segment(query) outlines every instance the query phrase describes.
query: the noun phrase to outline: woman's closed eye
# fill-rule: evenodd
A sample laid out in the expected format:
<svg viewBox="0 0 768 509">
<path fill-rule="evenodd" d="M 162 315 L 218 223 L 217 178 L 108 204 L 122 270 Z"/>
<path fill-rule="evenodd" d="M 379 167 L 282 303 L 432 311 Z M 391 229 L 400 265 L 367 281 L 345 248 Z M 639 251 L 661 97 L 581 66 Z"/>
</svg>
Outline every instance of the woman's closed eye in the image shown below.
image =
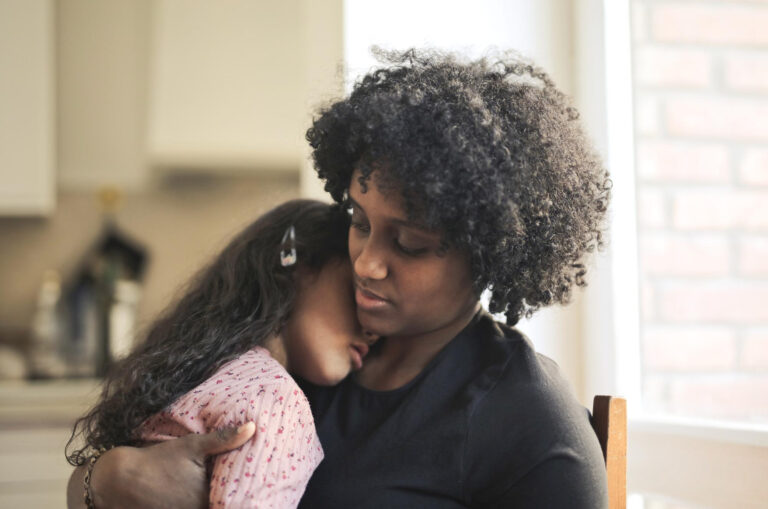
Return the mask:
<svg viewBox="0 0 768 509">
<path fill-rule="evenodd" d="M 425 253 L 429 251 L 429 247 L 412 245 L 409 245 L 409 243 L 404 242 L 397 238 L 396 237 L 394 241 L 397 249 L 403 253 L 409 256 L 417 256 Z"/>
<path fill-rule="evenodd" d="M 413 234 L 410 229 L 401 227 L 393 227 L 392 233 L 393 237 L 392 242 L 395 250 L 407 256 L 418 256 L 427 253 L 431 248 L 426 241 L 421 239 L 420 236 Z M 362 212 L 357 205 L 353 203 L 347 208 L 350 218 L 350 227 L 356 231 L 361 235 L 369 235 L 371 231 L 371 227 L 366 217 Z"/>
<path fill-rule="evenodd" d="M 353 204 L 347 205 L 347 212 L 350 218 L 350 227 L 364 233 L 370 232 L 370 226 L 361 211 L 359 211 L 358 207 Z"/>
<path fill-rule="evenodd" d="M 400 252 L 408 256 L 417 256 L 428 252 L 430 248 L 421 244 L 396 237 L 393 240 L 394 247 Z M 367 222 L 357 219 L 353 216 L 350 222 L 350 227 L 362 234 L 368 235 L 370 232 L 370 226 Z"/>
<path fill-rule="evenodd" d="M 350 222 L 350 226 L 355 229 L 361 232 L 365 233 L 369 233 L 370 231 L 370 225 L 364 222 L 357 220 L 353 217 Z"/>
</svg>

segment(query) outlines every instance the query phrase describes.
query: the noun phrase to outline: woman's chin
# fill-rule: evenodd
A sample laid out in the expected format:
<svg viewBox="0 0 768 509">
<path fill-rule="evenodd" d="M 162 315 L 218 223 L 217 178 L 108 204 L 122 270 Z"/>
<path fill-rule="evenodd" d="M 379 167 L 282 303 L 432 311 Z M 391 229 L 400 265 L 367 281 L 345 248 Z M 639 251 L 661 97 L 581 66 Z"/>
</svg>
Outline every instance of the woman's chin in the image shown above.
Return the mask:
<svg viewBox="0 0 768 509">
<path fill-rule="evenodd" d="M 386 321 L 378 318 L 362 310 L 358 309 L 357 315 L 361 328 L 368 334 L 379 338 L 391 335 L 387 333 Z"/>
</svg>

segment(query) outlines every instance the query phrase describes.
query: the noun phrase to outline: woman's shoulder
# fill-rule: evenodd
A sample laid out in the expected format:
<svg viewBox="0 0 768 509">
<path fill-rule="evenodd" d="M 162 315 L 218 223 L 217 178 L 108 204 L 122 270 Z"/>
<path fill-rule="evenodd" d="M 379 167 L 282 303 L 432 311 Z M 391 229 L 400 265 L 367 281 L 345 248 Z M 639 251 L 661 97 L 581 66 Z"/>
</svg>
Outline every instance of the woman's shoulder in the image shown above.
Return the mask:
<svg viewBox="0 0 768 509">
<path fill-rule="evenodd" d="M 564 375 L 555 361 L 536 351 L 531 341 L 518 330 L 495 321 L 487 313 L 476 326 L 472 343 L 477 366 L 471 385 L 480 396 L 475 398 L 472 419 L 473 424 L 482 428 L 488 419 L 522 424 L 514 427 L 515 431 L 533 430 L 544 431 L 548 430 L 554 434 L 559 434 L 569 428 L 580 433 L 591 432 L 587 411 L 578 400 L 573 387 Z"/>
<path fill-rule="evenodd" d="M 547 384 L 549 379 L 561 379 L 562 376 L 556 362 L 536 352 L 534 345 L 521 331 L 497 321 L 489 313 L 481 311 L 471 326 L 462 333 L 465 340 L 454 352 L 454 357 L 461 357 L 463 362 L 468 362 L 473 365 L 476 374 L 483 375 L 485 387 L 489 388 L 500 383 L 504 386 Z"/>
<path fill-rule="evenodd" d="M 571 475 L 575 479 L 592 479 L 596 496 L 601 496 L 600 474 L 605 473 L 600 448 L 590 423 L 588 411 L 578 400 L 572 386 L 563 374 L 555 361 L 537 352 L 527 337 L 515 329 L 495 322 L 495 332 L 484 337 L 484 348 L 493 352 L 496 362 L 488 365 L 484 371 L 486 381 L 482 398 L 478 398 L 471 415 L 468 431 L 467 460 L 473 470 L 473 486 L 482 487 L 483 496 L 492 500 L 516 486 L 525 487 L 537 477 L 528 473 L 538 471 L 542 478 L 561 481 L 563 475 Z"/>
<path fill-rule="evenodd" d="M 520 382 L 540 383 L 553 379 L 564 380 L 559 367 L 555 361 L 548 357 L 537 352 L 531 340 L 517 328 L 511 327 L 497 321 L 489 314 L 481 311 L 469 333 L 470 338 L 467 342 L 481 366 L 493 367 L 499 378 L 513 378 Z"/>
</svg>

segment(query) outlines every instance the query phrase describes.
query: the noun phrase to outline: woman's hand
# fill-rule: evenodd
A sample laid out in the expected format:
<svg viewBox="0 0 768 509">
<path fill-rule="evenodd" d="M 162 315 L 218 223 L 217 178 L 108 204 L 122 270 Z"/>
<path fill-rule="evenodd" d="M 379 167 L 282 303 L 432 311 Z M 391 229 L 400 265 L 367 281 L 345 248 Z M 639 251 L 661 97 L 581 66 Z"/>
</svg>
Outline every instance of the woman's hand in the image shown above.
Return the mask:
<svg viewBox="0 0 768 509">
<path fill-rule="evenodd" d="M 91 491 L 96 508 L 166 508 L 171 507 L 208 508 L 208 482 L 206 470 L 206 457 L 235 449 L 249 440 L 254 435 L 255 425 L 251 422 L 236 428 L 230 428 L 202 435 L 192 434 L 176 439 L 141 448 L 127 447 L 118 447 L 103 454 L 94 467 L 91 479 Z M 70 478 L 67 491 L 68 508 L 85 508 L 83 493 L 84 466 L 77 468 Z"/>
</svg>

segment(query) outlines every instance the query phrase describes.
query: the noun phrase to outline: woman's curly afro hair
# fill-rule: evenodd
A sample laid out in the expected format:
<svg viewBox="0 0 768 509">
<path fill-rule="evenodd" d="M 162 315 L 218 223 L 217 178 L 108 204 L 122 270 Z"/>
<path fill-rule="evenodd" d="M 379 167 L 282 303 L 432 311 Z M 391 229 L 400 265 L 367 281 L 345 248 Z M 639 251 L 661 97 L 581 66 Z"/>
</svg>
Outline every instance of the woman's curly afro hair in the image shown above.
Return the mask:
<svg viewBox="0 0 768 509">
<path fill-rule="evenodd" d="M 602 230 L 610 193 L 610 179 L 579 124 L 577 112 L 544 71 L 512 53 L 468 62 L 452 54 L 433 51 L 377 52 L 377 56 L 386 66 L 370 72 L 357 82 L 350 96 L 321 110 L 307 134 L 317 172 L 335 201 L 344 203 L 353 171 L 360 168 L 362 188 L 376 169 L 375 185 L 399 190 L 408 217 L 444 233 L 445 247 L 463 249 L 469 257 L 474 284 L 478 294 L 487 288 L 491 291 L 490 312 L 505 312 L 509 325 L 551 303 L 568 303 L 573 285 L 585 286 L 585 255 L 603 244 Z"/>
</svg>

